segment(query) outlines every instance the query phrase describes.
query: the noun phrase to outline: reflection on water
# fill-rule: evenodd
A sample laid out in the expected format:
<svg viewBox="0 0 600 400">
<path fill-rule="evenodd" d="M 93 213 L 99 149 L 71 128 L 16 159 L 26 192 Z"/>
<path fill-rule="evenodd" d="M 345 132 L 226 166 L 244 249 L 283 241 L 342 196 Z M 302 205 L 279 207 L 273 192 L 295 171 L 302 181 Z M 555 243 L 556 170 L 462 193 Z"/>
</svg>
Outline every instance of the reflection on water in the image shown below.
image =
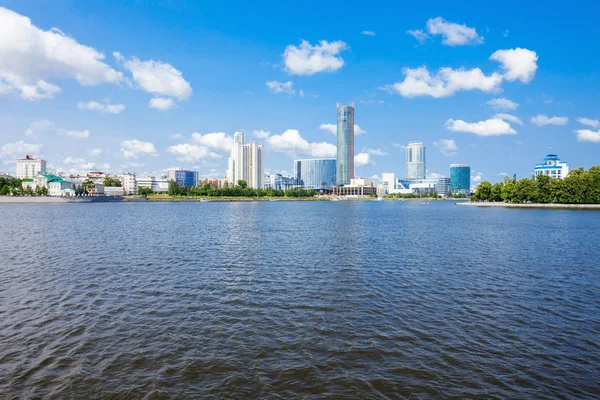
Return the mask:
<svg viewBox="0 0 600 400">
<path fill-rule="evenodd" d="M 424 206 L 414 202 L 269 202 L 259 203 L 20 205 L 0 205 L 3 219 L 0 274 L 0 397 L 85 398 L 309 398 L 442 398 L 446 397 L 593 398 L 600 392 L 600 233 L 600 213 L 578 211 L 473 209 L 440 202 Z"/>
</svg>

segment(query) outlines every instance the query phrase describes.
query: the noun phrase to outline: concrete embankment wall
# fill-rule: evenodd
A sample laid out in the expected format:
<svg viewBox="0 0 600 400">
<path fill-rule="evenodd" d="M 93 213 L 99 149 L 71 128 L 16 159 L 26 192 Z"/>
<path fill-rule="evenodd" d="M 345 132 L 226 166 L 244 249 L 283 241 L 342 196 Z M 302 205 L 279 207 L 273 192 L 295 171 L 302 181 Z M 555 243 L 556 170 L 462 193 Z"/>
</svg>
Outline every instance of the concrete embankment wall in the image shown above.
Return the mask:
<svg viewBox="0 0 600 400">
<path fill-rule="evenodd" d="M 132 201 L 119 196 L 101 196 L 79 197 L 62 197 L 42 196 L 38 197 L 32 196 L 0 196 L 0 204 L 63 204 L 98 203 L 113 202 Z M 136 199 L 133 201 L 146 201 L 146 199 Z"/>
<path fill-rule="evenodd" d="M 600 210 L 600 204 L 515 204 L 511 203 L 491 202 L 464 202 L 458 203 L 457 201 L 456 205 L 464 206 L 483 207 L 493 207 L 516 208 L 529 208 L 562 209 L 579 209 L 596 210 Z"/>
</svg>

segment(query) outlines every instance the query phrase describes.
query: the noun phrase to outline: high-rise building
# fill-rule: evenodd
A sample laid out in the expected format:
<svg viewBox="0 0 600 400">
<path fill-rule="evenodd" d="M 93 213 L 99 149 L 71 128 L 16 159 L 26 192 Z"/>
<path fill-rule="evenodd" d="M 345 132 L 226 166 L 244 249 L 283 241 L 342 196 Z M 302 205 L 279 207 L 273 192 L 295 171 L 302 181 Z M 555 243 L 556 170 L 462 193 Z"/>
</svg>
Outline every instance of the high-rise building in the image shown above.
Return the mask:
<svg viewBox="0 0 600 400">
<path fill-rule="evenodd" d="M 470 192 L 471 171 L 469 166 L 465 164 L 451 164 L 450 167 L 450 185 L 449 189 L 451 194 L 464 194 L 465 196 L 469 196 Z"/>
<path fill-rule="evenodd" d="M 17 160 L 16 163 L 16 178 L 22 179 L 27 178 L 33 178 L 39 174 L 44 174 L 46 171 L 46 161 L 42 159 L 26 155 L 25 157 Z"/>
<path fill-rule="evenodd" d="M 121 181 L 123 192 L 126 195 L 130 195 L 137 194 L 137 190 L 136 177 L 135 173 L 127 172 L 120 175 L 119 178 Z"/>
<path fill-rule="evenodd" d="M 297 186 L 308 190 L 312 189 L 319 190 L 330 188 L 336 185 L 336 159 L 304 159 L 300 160 L 294 160 L 294 175 Z"/>
<path fill-rule="evenodd" d="M 437 187 L 437 193 L 443 197 L 447 197 L 449 193 L 450 182 L 450 178 L 443 176 L 439 178 L 439 181 Z"/>
<path fill-rule="evenodd" d="M 184 169 L 180 168 L 171 168 L 166 170 L 167 176 L 167 181 L 174 181 L 181 186 L 189 187 L 193 187 L 197 186 L 198 178 L 198 172 Z"/>
<path fill-rule="evenodd" d="M 230 185 L 236 185 L 239 180 L 243 180 L 247 182 L 248 187 L 257 188 L 263 188 L 264 184 L 264 147 L 255 143 L 244 144 L 244 135 L 241 131 L 234 134 L 234 143 L 231 150 L 228 162 L 227 180 Z"/>
<path fill-rule="evenodd" d="M 338 103 L 337 106 L 337 146 L 336 169 L 336 180 L 338 186 L 349 184 L 354 177 L 354 104 L 350 105 L 342 105 Z"/>
<path fill-rule="evenodd" d="M 406 148 L 406 172 L 405 179 L 426 179 L 426 151 L 425 147 L 422 142 L 410 142 Z"/>
<path fill-rule="evenodd" d="M 544 158 L 544 162 L 535 166 L 535 176 L 543 174 L 549 176 L 552 178 L 557 178 L 559 179 L 567 177 L 569 173 L 569 165 L 565 162 L 561 162 L 556 154 L 549 154 Z"/>
</svg>

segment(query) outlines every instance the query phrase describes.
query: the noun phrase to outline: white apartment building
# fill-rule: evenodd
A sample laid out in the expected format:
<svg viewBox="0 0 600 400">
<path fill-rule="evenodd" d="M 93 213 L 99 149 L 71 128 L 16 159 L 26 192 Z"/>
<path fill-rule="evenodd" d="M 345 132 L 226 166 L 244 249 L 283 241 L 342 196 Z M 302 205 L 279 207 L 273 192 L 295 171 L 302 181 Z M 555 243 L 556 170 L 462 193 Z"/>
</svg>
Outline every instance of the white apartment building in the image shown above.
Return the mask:
<svg viewBox="0 0 600 400">
<path fill-rule="evenodd" d="M 150 188 L 153 192 L 160 193 L 166 193 L 168 190 L 169 181 L 165 178 L 160 178 L 158 179 L 152 176 L 142 177 L 136 178 L 136 184 L 137 188 L 142 187 Z"/>
<path fill-rule="evenodd" d="M 46 161 L 42 159 L 26 155 L 25 157 L 17 160 L 16 163 L 16 177 L 20 179 L 29 178 L 34 178 L 36 175 L 46 173 Z"/>
<path fill-rule="evenodd" d="M 132 195 L 137 194 L 137 190 L 136 177 L 135 173 L 127 172 L 120 175 L 119 178 L 121 182 L 123 190 L 123 194 L 126 195 Z"/>
<path fill-rule="evenodd" d="M 236 185 L 239 180 L 245 180 L 250 188 L 263 188 L 264 184 L 264 149 L 262 145 L 258 145 L 255 143 L 244 144 L 244 135 L 241 131 L 234 134 L 234 143 L 231 150 L 228 162 L 227 178 L 228 184 Z"/>
<path fill-rule="evenodd" d="M 550 176 L 552 178 L 556 178 L 561 179 L 567 177 L 569 173 L 569 167 L 567 163 L 560 160 L 556 154 L 548 154 L 544 159 L 543 164 L 539 164 L 535 166 L 535 175 L 542 175 L 542 174 Z"/>
</svg>

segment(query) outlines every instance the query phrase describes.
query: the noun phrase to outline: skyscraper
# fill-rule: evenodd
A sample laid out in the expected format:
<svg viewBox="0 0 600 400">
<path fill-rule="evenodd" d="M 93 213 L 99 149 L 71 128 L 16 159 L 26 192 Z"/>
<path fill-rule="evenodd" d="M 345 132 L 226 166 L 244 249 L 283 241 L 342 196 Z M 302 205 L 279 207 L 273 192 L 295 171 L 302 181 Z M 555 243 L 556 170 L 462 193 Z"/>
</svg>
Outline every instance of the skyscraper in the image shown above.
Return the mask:
<svg viewBox="0 0 600 400">
<path fill-rule="evenodd" d="M 410 180 L 419 179 L 426 179 L 426 151 L 424 146 L 422 142 L 410 142 L 406 148 L 406 173 L 405 178 Z"/>
<path fill-rule="evenodd" d="M 470 193 L 470 182 L 471 180 L 470 175 L 471 171 L 469 166 L 465 164 L 451 164 L 450 167 L 450 193 L 455 194 L 459 194 L 461 193 L 468 197 Z"/>
<path fill-rule="evenodd" d="M 294 174 L 296 185 L 304 189 L 308 189 L 321 190 L 330 188 L 336 185 L 336 159 L 302 159 L 300 160 L 294 160 Z"/>
<path fill-rule="evenodd" d="M 337 146 L 336 169 L 337 186 L 349 184 L 351 179 L 354 179 L 354 104 L 350 105 L 342 105 L 338 103 L 337 106 Z"/>
<path fill-rule="evenodd" d="M 244 135 L 241 131 L 234 134 L 234 141 L 228 162 L 227 180 L 230 185 L 237 185 L 238 180 L 243 180 L 247 182 L 248 187 L 257 188 L 263 188 L 264 182 L 264 150 L 262 145 L 258 145 L 255 143 L 244 144 Z"/>
</svg>

